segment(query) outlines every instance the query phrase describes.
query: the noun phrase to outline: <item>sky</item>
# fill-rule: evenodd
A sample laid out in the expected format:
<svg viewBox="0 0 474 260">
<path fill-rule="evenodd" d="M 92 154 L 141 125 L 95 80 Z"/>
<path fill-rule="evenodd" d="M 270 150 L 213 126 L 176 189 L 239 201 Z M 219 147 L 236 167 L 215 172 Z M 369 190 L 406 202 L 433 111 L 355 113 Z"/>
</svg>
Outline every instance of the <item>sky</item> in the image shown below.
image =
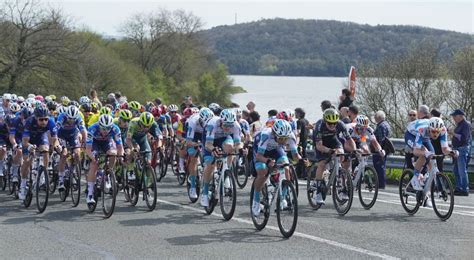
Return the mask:
<svg viewBox="0 0 474 260">
<path fill-rule="evenodd" d="M 86 28 L 98 33 L 114 36 L 120 36 L 120 26 L 132 15 L 138 13 L 145 13 L 162 8 L 171 10 L 183 9 L 200 17 L 204 23 L 204 30 L 220 25 L 227 25 L 255 21 L 263 18 L 314 19 L 320 19 L 346 21 L 372 25 L 382 24 L 387 25 L 416 25 L 473 34 L 474 22 L 474 6 L 473 1 L 466 0 L 426 1 L 414 0 L 410 1 L 406 0 L 367 0 L 363 1 L 345 0 L 320 1 L 298 0 L 291 1 L 275 0 L 263 0 L 255 1 L 243 0 L 239 1 L 231 0 L 208 1 L 200 0 L 177 0 L 173 1 L 131 0 L 77 0 L 45 1 L 41 1 L 60 8 L 67 14 L 71 15 L 77 28 Z"/>
</svg>

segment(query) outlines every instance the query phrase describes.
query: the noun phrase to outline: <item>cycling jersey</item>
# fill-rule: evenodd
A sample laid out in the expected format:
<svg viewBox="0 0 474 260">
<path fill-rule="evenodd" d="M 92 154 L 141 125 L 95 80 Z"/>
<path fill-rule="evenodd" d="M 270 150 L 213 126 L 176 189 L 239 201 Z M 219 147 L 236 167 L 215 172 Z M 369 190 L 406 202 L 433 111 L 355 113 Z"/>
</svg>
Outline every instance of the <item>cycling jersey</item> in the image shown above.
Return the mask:
<svg viewBox="0 0 474 260">
<path fill-rule="evenodd" d="M 119 127 L 115 125 L 113 125 L 111 129 L 108 133 L 104 134 L 101 133 L 99 124 L 97 122 L 88 128 L 88 130 L 86 142 L 87 145 L 91 145 L 96 142 L 105 142 L 114 141 L 116 145 L 122 145 L 121 134 Z"/>
<path fill-rule="evenodd" d="M 7 124 L 4 122 L 0 122 L 0 144 L 1 146 L 5 145 L 10 146 L 10 142 L 8 137 L 9 135 L 9 130 Z"/>
<path fill-rule="evenodd" d="M 128 127 L 120 127 L 119 120 L 120 119 L 116 118 L 114 119 L 113 120 L 114 124 L 119 127 L 121 134 L 122 144 L 123 142 L 124 147 L 126 147 L 126 139 L 128 131 Z"/>
<path fill-rule="evenodd" d="M 255 165 L 255 169 L 258 170 L 266 169 L 266 163 L 261 162 L 256 159 L 256 155 L 259 154 L 263 155 L 265 157 L 273 159 L 277 161 L 277 163 L 283 164 L 289 162 L 285 149 L 285 147 L 289 147 L 292 155 L 297 155 L 297 149 L 296 138 L 294 134 L 292 133 L 285 144 L 279 144 L 276 139 L 277 139 L 273 132 L 271 128 L 266 128 L 259 133 L 255 138 L 254 157 Z"/>
<path fill-rule="evenodd" d="M 419 131 L 420 128 L 425 128 L 429 126 L 429 119 L 419 119 L 409 123 L 406 130 L 408 132 L 414 136 L 416 136 Z"/>
<path fill-rule="evenodd" d="M 234 144 L 235 143 L 239 143 L 241 140 L 240 135 L 241 129 L 239 123 L 235 122 L 228 132 L 224 131 L 223 126 L 222 128 L 223 123 L 221 119 L 218 117 L 214 117 L 207 123 L 206 128 L 206 142 L 212 142 L 222 140 L 232 136 Z"/>
<path fill-rule="evenodd" d="M 168 116 L 170 117 L 171 124 L 174 130 L 176 131 L 178 129 L 179 121 L 180 123 L 182 116 L 177 113 L 176 112 L 174 116 L 173 117 L 170 113 Z"/>
<path fill-rule="evenodd" d="M 21 144 L 21 141 L 25 124 L 26 120 L 19 116 L 17 116 L 11 120 L 9 127 L 10 129 L 10 135 L 13 135 L 15 139 L 18 144 Z"/>
<path fill-rule="evenodd" d="M 64 136 L 73 136 L 77 135 L 78 131 L 86 131 L 83 119 L 80 117 L 70 120 L 67 116 L 66 114 L 62 114 L 58 117 L 55 128 L 59 135 Z"/>
<path fill-rule="evenodd" d="M 240 126 L 243 134 L 246 135 L 250 135 L 250 127 L 249 123 L 244 119 L 242 118 L 238 120 Z"/>
<path fill-rule="evenodd" d="M 355 123 L 348 123 L 350 124 L 346 124 L 346 128 L 348 129 L 349 133 L 352 138 L 356 143 L 356 144 L 367 143 L 367 141 L 371 141 L 376 140 L 376 138 L 374 134 L 374 130 L 369 126 L 363 129 L 364 128 L 358 128 Z"/>
<path fill-rule="evenodd" d="M 201 118 L 197 114 L 190 117 L 187 122 L 187 126 L 186 139 L 193 142 L 197 142 L 202 141 L 203 136 L 204 132 L 204 128 L 201 124 L 199 119 Z"/>
<path fill-rule="evenodd" d="M 139 125 L 139 118 L 135 118 L 130 121 L 127 135 L 131 136 L 133 138 L 138 138 L 136 139 L 146 136 L 149 132 L 153 137 L 158 138 L 162 137 L 162 134 L 157 123 L 155 122 L 149 127 L 146 128 Z"/>
<path fill-rule="evenodd" d="M 429 126 L 425 127 L 420 127 L 418 128 L 418 132 L 415 138 L 414 144 L 414 148 L 421 148 L 424 144 L 425 142 L 430 141 L 430 139 Z M 449 147 L 447 139 L 447 134 L 446 128 L 444 128 L 438 138 L 440 140 L 441 146 L 442 148 L 446 148 Z"/>
<path fill-rule="evenodd" d="M 45 127 L 40 127 L 37 122 L 37 119 L 34 115 L 26 120 L 23 133 L 22 138 L 30 138 L 29 143 L 37 146 L 44 145 L 49 145 L 49 139 L 47 133 L 49 132 L 52 138 L 57 137 L 57 132 L 55 128 L 55 123 L 53 118 L 49 117 L 47 123 Z M 23 147 L 23 155 L 27 155 L 29 151 L 28 151 L 27 147 Z"/>
<path fill-rule="evenodd" d="M 322 141 L 324 146 L 331 148 L 337 148 L 341 147 L 341 144 L 337 137 L 341 134 L 346 141 L 352 138 L 344 123 L 340 120 L 338 121 L 334 130 L 329 129 L 323 119 L 317 121 L 313 134 L 313 141 L 315 144 L 320 141 Z"/>
</svg>

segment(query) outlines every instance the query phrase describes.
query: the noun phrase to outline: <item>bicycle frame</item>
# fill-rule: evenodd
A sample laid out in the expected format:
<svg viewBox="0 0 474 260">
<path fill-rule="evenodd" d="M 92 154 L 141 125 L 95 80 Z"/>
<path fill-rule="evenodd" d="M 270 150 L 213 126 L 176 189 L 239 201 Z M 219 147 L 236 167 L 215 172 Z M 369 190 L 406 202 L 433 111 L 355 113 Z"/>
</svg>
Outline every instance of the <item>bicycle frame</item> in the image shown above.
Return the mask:
<svg viewBox="0 0 474 260">
<path fill-rule="evenodd" d="M 368 159 L 367 156 L 357 154 L 357 158 L 359 162 L 357 173 L 355 177 L 352 181 L 353 185 L 353 187 L 356 187 L 359 180 L 363 177 L 364 177 L 364 170 L 368 163 L 367 162 Z"/>
<path fill-rule="evenodd" d="M 285 169 L 286 165 L 282 165 L 278 167 L 277 168 L 277 169 L 273 171 L 272 170 L 273 174 L 269 171 L 266 182 L 268 194 L 271 198 L 269 202 L 269 213 L 273 207 L 276 196 L 274 195 L 277 194 L 280 196 L 283 196 L 283 192 L 281 188 L 282 186 L 283 181 L 286 180 Z M 270 180 L 271 176 L 275 175 L 279 173 L 279 180 L 276 186 L 273 185 Z M 274 191 L 270 191 L 269 187 L 275 187 Z"/>
</svg>

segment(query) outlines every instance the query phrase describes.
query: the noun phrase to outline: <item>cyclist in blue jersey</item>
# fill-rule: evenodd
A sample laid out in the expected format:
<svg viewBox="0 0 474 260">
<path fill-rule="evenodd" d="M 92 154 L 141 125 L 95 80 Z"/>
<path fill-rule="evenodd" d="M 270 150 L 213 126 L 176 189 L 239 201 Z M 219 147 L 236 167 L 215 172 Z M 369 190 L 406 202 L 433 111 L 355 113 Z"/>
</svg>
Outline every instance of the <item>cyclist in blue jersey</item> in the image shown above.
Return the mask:
<svg viewBox="0 0 474 260">
<path fill-rule="evenodd" d="M 54 119 L 49 116 L 49 112 L 47 108 L 39 105 L 34 111 L 33 116 L 26 120 L 22 136 L 22 141 L 23 163 L 21 169 L 21 177 L 22 177 L 19 196 L 20 200 L 24 200 L 25 196 L 27 176 L 31 166 L 31 162 L 29 158 L 29 152 L 37 147 L 39 151 L 49 151 L 49 140 L 48 131 L 51 136 L 51 140 L 54 148 L 59 151 L 59 144 L 55 127 Z M 49 159 L 49 153 L 43 153 L 43 159 L 44 165 L 48 165 Z"/>
<path fill-rule="evenodd" d="M 58 134 L 58 138 L 60 139 L 63 149 L 60 155 L 60 161 L 58 166 L 59 174 L 59 185 L 58 187 L 59 191 L 64 190 L 64 181 L 66 158 L 68 152 L 67 149 L 72 149 L 75 158 L 79 162 L 80 155 L 80 151 L 82 140 L 86 140 L 87 134 L 84 122 L 79 114 L 79 109 L 76 107 L 71 105 L 66 109 L 66 113 L 60 114 L 58 117 L 56 124 L 56 130 Z M 80 132 L 82 138 L 78 137 Z"/>
<path fill-rule="evenodd" d="M 5 116 L 5 115 L 2 109 L 0 112 L 0 177 L 4 176 L 4 161 L 6 154 L 7 149 L 12 146 L 9 140 L 9 130 L 7 125 L 4 120 Z"/>
<path fill-rule="evenodd" d="M 86 200 L 88 204 L 95 204 L 94 195 L 94 188 L 96 181 L 96 175 L 98 167 L 98 162 L 97 157 L 100 153 L 112 156 L 109 160 L 109 165 L 113 168 L 116 160 L 115 155 L 122 156 L 123 154 L 123 148 L 120 130 L 118 126 L 114 124 L 112 116 L 104 114 L 99 117 L 98 122 L 89 127 L 87 132 L 86 147 L 86 153 L 91 160 L 89 172 L 87 177 L 88 187 L 88 194 Z"/>
<path fill-rule="evenodd" d="M 13 152 L 12 165 L 10 174 L 12 175 L 12 182 L 17 183 L 18 181 L 18 175 L 21 162 L 22 155 L 22 151 L 21 147 L 22 139 L 23 132 L 26 121 L 33 113 L 33 109 L 27 107 L 23 107 L 20 113 L 17 117 L 13 118 L 9 124 L 9 140 L 12 146 Z"/>
</svg>

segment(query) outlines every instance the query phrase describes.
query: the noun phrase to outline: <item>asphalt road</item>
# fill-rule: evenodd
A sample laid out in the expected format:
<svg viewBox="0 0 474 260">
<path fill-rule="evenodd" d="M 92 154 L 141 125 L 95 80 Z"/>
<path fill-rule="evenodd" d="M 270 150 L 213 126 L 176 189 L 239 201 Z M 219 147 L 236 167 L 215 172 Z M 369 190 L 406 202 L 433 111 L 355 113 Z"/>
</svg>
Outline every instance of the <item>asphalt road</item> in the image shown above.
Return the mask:
<svg viewBox="0 0 474 260">
<path fill-rule="evenodd" d="M 345 217 L 338 217 L 329 198 L 325 207 L 315 211 L 308 205 L 304 185 L 300 185 L 299 216 L 296 233 L 289 239 L 284 239 L 279 232 L 275 214 L 271 214 L 269 223 L 263 231 L 256 231 L 250 219 L 249 198 L 250 182 L 244 190 L 238 190 L 237 207 L 233 220 L 223 221 L 219 208 L 210 216 L 204 215 L 204 210 L 197 204 L 190 204 L 184 187 L 178 186 L 175 178 L 169 174 L 159 184 L 159 199 L 157 209 L 147 213 L 144 201 L 139 201 L 136 207 L 129 206 L 124 200 L 123 194 L 119 192 L 117 207 L 111 219 L 103 219 L 99 206 L 94 214 L 88 214 L 84 197 L 77 208 L 72 208 L 69 201 L 61 203 L 56 192 L 52 197 L 44 214 L 37 214 L 34 202 L 29 209 L 23 208 L 17 200 L 0 191 L 0 259 L 37 258 L 100 258 L 113 259 L 150 258 L 212 258 L 223 259 L 312 258 L 362 259 L 373 258 L 439 258 L 472 259 L 474 255 L 474 193 L 469 197 L 455 197 L 455 212 L 447 222 L 440 221 L 431 209 L 422 208 L 415 216 L 408 216 L 401 207 L 396 188 L 390 187 L 380 192 L 376 205 L 370 210 L 363 210 L 356 197 L 350 212 Z"/>
</svg>

